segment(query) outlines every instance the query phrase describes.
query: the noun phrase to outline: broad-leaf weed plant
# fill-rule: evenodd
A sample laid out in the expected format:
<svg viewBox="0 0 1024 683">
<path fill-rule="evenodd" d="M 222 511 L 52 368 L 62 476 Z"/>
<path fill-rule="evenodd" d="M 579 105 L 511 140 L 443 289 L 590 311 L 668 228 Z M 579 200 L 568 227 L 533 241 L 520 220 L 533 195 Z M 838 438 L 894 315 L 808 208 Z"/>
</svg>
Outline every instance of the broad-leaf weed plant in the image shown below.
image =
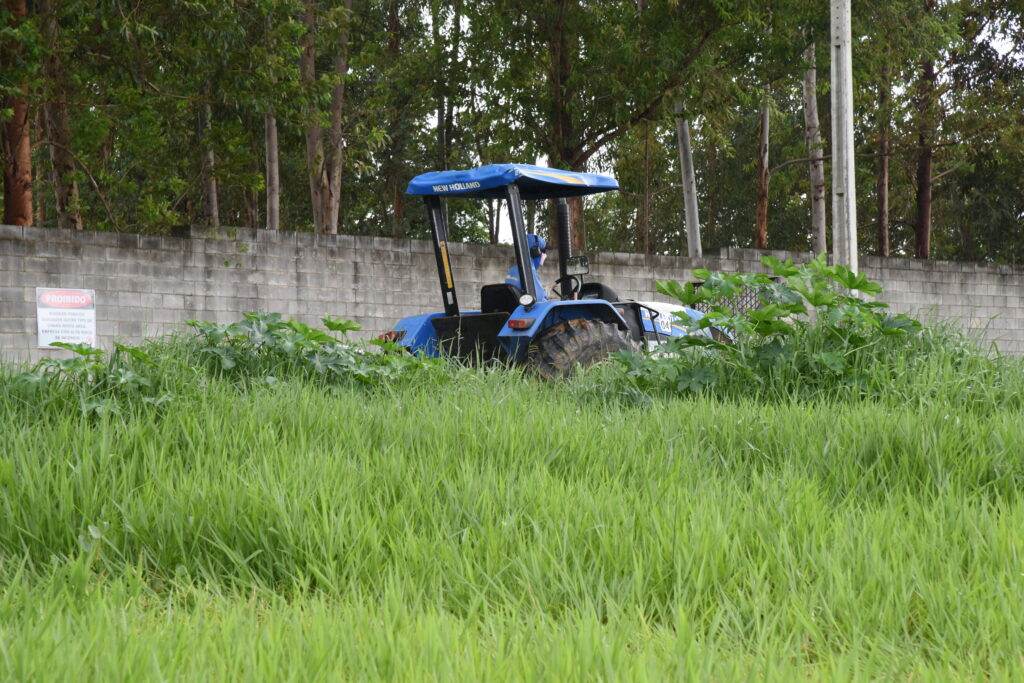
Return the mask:
<svg viewBox="0 0 1024 683">
<path fill-rule="evenodd" d="M 325 316 L 322 320 L 328 331 L 319 330 L 293 319 L 285 320 L 277 313 L 245 313 L 243 321 L 227 324 L 221 324 L 191 320 L 186 323 L 197 330 L 198 351 L 208 371 L 215 375 L 273 384 L 285 377 L 300 377 L 326 383 L 355 381 L 362 384 L 375 385 L 439 366 L 436 360 L 410 354 L 393 342 L 382 340 L 361 343 L 335 337 L 328 332 L 339 332 L 344 335 L 361 328 L 353 321 Z"/>
<path fill-rule="evenodd" d="M 773 274 L 732 274 L 695 270 L 702 284 L 657 281 L 657 290 L 689 307 L 702 304 L 710 310 L 698 321 L 677 313 L 692 332 L 713 328 L 723 333 L 713 337 L 695 334 L 676 338 L 646 353 L 615 353 L 618 379 L 645 392 L 706 393 L 732 398 L 753 397 L 784 400 L 818 398 L 880 398 L 919 401 L 935 396 L 954 397 L 961 403 L 1019 403 L 1020 364 L 985 352 L 951 325 L 925 325 L 908 315 L 891 313 L 885 303 L 868 299 L 882 292 L 881 286 L 841 265 L 828 265 L 823 255 L 801 266 L 766 255 L 761 261 Z M 756 294 L 761 307 L 741 311 L 735 302 L 745 290 Z"/>
<path fill-rule="evenodd" d="M 11 372 L 0 378 L 0 392 L 9 399 L 54 415 L 79 412 L 86 417 L 104 418 L 140 409 L 158 410 L 198 381 L 214 379 L 231 382 L 239 386 L 275 387 L 284 380 L 298 380 L 326 386 L 378 386 L 425 373 L 434 378 L 443 364 L 439 360 L 413 356 L 388 341 L 359 342 L 331 335 L 358 330 L 360 325 L 349 320 L 324 317 L 325 332 L 276 313 L 245 313 L 242 321 L 226 324 L 188 320 L 197 333 L 144 342 L 137 346 L 115 342 L 112 353 L 82 344 L 53 344 L 74 354 L 68 358 L 44 358 L 27 370 Z"/>
</svg>

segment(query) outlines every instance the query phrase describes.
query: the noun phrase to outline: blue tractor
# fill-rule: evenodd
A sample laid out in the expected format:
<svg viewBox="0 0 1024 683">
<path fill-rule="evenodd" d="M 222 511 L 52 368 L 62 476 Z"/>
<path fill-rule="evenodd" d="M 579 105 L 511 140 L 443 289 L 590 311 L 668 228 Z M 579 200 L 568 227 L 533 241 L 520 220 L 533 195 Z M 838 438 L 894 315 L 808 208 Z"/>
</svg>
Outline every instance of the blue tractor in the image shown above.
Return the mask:
<svg viewBox="0 0 1024 683">
<path fill-rule="evenodd" d="M 568 198 L 618 190 L 617 180 L 608 176 L 566 171 L 522 164 L 495 164 L 470 170 L 430 172 L 417 176 L 409 184 L 406 194 L 422 196 L 426 204 L 441 288 L 443 311 L 403 318 L 384 336 L 412 352 L 429 356 L 448 355 L 469 360 L 502 359 L 534 368 L 543 377 L 554 379 L 568 375 L 578 366 L 585 367 L 606 358 L 610 352 L 644 348 L 690 332 L 677 313 L 698 320 L 702 314 L 686 307 L 621 299 L 602 283 L 582 280 L 590 272 L 587 256 L 570 254 Z M 461 310 L 448 251 L 448 232 L 443 197 L 505 199 L 511 230 L 520 287 L 509 283 L 486 284 L 481 289 L 479 310 Z M 524 222 L 522 201 L 556 200 L 558 240 L 557 299 L 546 300 L 543 291 L 538 293 L 531 250 Z"/>
</svg>

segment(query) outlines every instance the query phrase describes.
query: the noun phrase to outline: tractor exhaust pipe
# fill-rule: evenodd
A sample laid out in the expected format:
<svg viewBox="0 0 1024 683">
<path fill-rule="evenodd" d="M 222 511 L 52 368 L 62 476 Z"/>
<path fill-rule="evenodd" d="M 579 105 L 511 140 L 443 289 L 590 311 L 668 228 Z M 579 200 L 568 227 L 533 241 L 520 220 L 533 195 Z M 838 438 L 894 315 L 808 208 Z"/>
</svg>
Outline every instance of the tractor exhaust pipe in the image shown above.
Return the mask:
<svg viewBox="0 0 1024 683">
<path fill-rule="evenodd" d="M 560 293 L 563 300 L 571 299 L 572 295 L 572 288 L 571 283 L 567 277 L 568 260 L 572 255 L 571 251 L 572 247 L 571 243 L 569 213 L 569 206 L 566 198 L 558 198 L 556 202 L 556 223 L 558 246 L 558 258 Z"/>
</svg>

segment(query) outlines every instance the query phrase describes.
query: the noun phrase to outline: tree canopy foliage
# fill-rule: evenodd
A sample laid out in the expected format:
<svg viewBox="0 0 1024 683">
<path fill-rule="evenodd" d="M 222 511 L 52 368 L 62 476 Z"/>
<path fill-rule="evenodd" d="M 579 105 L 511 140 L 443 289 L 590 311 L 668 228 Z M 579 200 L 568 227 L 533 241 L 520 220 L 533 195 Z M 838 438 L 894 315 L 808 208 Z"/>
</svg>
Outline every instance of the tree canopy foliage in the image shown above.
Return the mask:
<svg viewBox="0 0 1024 683">
<path fill-rule="evenodd" d="M 811 201 L 803 87 L 808 69 L 815 66 L 826 176 L 829 168 L 828 4 L 809 0 L 640 0 L 588 3 L 581 0 L 429 0 L 206 0 L 143 2 L 136 0 L 8 0 L 0 6 L 0 121 L 4 124 L 5 208 L 33 206 L 31 223 L 47 226 L 161 233 L 189 224 L 268 227 L 269 193 L 283 229 L 403 236 L 427 235 L 424 208 L 403 196 L 407 181 L 419 172 L 500 162 L 525 162 L 615 174 L 623 191 L 590 199 L 573 221 L 591 248 L 686 254 L 675 107 L 685 112 L 691 132 L 703 246 L 752 246 L 759 217 L 767 214 L 767 245 L 775 249 L 812 250 Z M 1024 6 L 1017 0 L 865 0 L 854 5 L 855 124 L 860 252 L 942 258 L 1024 261 Z M 496 241 L 498 203 L 451 202 L 451 233 L 456 240 Z M 531 226 L 548 231 L 546 206 L 528 211 Z M 31 142 L 31 186 L 19 153 L 26 134 Z M 769 141 L 768 165 L 759 172 L 762 135 Z"/>
</svg>

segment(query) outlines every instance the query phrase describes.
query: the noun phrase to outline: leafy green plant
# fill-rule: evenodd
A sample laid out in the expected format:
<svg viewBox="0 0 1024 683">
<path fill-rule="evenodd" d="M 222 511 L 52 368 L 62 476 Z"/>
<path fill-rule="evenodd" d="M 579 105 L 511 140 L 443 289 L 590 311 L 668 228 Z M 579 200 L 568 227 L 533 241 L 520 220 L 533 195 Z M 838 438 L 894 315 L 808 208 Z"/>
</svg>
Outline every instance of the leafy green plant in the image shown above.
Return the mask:
<svg viewBox="0 0 1024 683">
<path fill-rule="evenodd" d="M 444 365 L 441 361 L 410 355 L 394 343 L 385 341 L 359 342 L 343 339 L 295 320 L 285 320 L 277 313 L 249 313 L 240 321 L 228 324 L 189 321 L 197 335 L 149 342 L 136 346 L 115 342 L 111 353 L 82 344 L 54 344 L 72 353 L 68 358 L 44 358 L 28 369 L 0 376 L 0 397 L 37 407 L 46 415 L 80 414 L 97 419 L 123 415 L 132 410 L 160 410 L 197 382 L 222 377 L 271 388 L 277 387 L 282 379 L 294 378 L 330 384 L 351 382 L 373 386 L 426 372 Z M 353 321 L 327 317 L 322 320 L 328 331 L 343 334 L 360 329 Z M 441 381 L 442 374 L 430 374 Z"/>
<path fill-rule="evenodd" d="M 284 320 L 279 313 L 245 313 L 243 321 L 227 324 L 222 324 L 192 320 L 186 322 L 197 331 L 198 351 L 206 360 L 206 368 L 215 374 L 239 378 L 253 378 L 270 385 L 285 376 L 300 376 L 328 382 L 353 380 L 373 385 L 436 366 L 438 361 L 410 355 L 392 342 L 377 340 L 365 344 L 342 339 L 293 319 Z M 322 320 L 327 330 L 344 334 L 360 329 L 354 321 L 325 316 Z"/>
<path fill-rule="evenodd" d="M 694 334 L 676 338 L 647 354 L 620 353 L 615 356 L 628 381 L 644 389 L 658 388 L 678 392 L 699 392 L 715 388 L 803 396 L 838 390 L 865 396 L 889 389 L 891 378 L 883 369 L 894 353 L 898 355 L 914 347 L 922 329 L 920 322 L 906 315 L 889 313 L 886 304 L 866 299 L 881 292 L 880 286 L 846 267 L 827 265 L 824 254 L 802 266 L 766 255 L 761 260 L 773 275 L 715 273 L 700 269 L 694 274 L 704 282 L 698 286 L 670 281 L 657 281 L 657 290 L 690 307 L 703 304 L 709 311 L 697 322 L 682 314 L 677 314 Z M 752 310 L 740 310 L 734 303 L 745 290 L 754 292 L 762 305 Z M 703 331 L 716 330 L 714 337 Z"/>
<path fill-rule="evenodd" d="M 54 346 L 70 351 L 74 355 L 68 358 L 43 358 L 30 369 L 13 375 L 9 380 L 10 389 L 24 401 L 37 403 L 49 410 L 79 410 L 83 415 L 99 417 L 118 415 L 132 405 L 162 405 L 173 399 L 173 395 L 165 391 L 147 375 L 145 369 L 154 367 L 155 362 L 143 348 L 130 346 L 115 342 L 115 352 L 111 354 L 85 344 L 70 344 L 55 341 Z"/>
</svg>

